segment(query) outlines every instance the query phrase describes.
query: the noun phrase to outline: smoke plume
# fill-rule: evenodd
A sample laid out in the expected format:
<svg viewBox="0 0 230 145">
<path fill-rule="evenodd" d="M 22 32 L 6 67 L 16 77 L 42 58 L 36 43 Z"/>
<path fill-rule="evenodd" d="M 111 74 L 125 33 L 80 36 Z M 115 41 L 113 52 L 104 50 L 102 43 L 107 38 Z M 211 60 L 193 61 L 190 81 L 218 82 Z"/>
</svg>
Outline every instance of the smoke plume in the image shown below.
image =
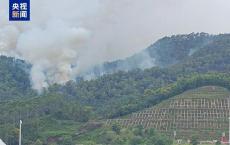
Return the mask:
<svg viewBox="0 0 230 145">
<path fill-rule="evenodd" d="M 228 19 L 230 12 L 230 0 L 187 0 L 155 0 L 68 0 L 64 1 L 60 0 L 31 0 L 31 22 L 8 22 L 8 1 L 6 0 L 1 2 L 0 7 L 0 54 L 22 58 L 32 64 L 31 77 L 31 82 L 34 89 L 40 90 L 54 83 L 64 83 L 69 80 L 74 78 L 79 74 L 95 65 L 106 61 L 110 61 L 127 57 L 142 50 L 159 38 L 165 35 L 205 31 L 210 33 L 229 32 L 230 19 Z"/>
</svg>

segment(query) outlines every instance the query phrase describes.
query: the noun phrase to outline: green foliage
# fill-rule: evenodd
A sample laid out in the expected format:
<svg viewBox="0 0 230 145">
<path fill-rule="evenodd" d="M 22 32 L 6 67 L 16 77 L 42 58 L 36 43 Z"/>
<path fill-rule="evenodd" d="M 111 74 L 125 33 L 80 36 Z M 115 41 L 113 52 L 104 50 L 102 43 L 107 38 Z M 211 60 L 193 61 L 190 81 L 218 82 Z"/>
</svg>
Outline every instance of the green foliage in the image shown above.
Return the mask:
<svg viewBox="0 0 230 145">
<path fill-rule="evenodd" d="M 4 56 L 0 56 L 0 102 L 7 100 L 10 100 L 18 98 L 30 97 L 37 94 L 31 88 L 29 77 L 29 73 L 30 65 L 26 64 L 24 61 L 17 59 L 9 57 Z"/>
<path fill-rule="evenodd" d="M 188 36 L 182 35 L 165 38 L 159 44 L 161 48 L 158 53 L 162 53 L 161 58 L 165 59 L 169 58 L 168 55 L 172 57 L 169 61 L 174 63 L 171 65 L 167 65 L 163 68 L 155 67 L 141 71 L 143 70 L 134 70 L 127 72 L 122 72 L 122 71 L 112 74 L 103 76 L 95 80 L 87 81 L 79 81 L 78 84 L 71 82 L 64 86 L 54 86 L 50 88 L 50 91 L 63 93 L 68 97 L 72 99 L 77 99 L 78 101 L 93 107 L 98 114 L 104 118 L 116 118 L 130 113 L 153 105 L 160 102 L 162 100 L 182 92 L 191 88 L 198 87 L 204 85 L 218 85 L 220 82 L 215 82 L 219 78 L 213 78 L 212 83 L 209 77 L 219 77 L 222 82 L 221 86 L 224 86 L 224 82 L 221 75 L 219 76 L 208 76 L 201 81 L 199 81 L 199 75 L 204 75 L 210 73 L 214 74 L 217 73 L 229 73 L 230 69 L 230 35 L 226 34 L 225 35 L 209 36 L 206 34 L 199 34 L 195 39 L 194 37 L 195 33 Z M 191 55 L 187 55 L 192 49 L 196 50 Z M 180 81 L 172 87 L 172 84 L 177 82 L 179 79 Z M 147 93 L 152 91 L 156 94 Z M 161 60 L 162 63 L 165 60 Z"/>
<path fill-rule="evenodd" d="M 148 145 L 172 145 L 172 140 L 167 137 L 163 135 L 158 133 L 152 129 L 146 129 L 139 127 L 135 128 L 128 128 L 122 129 L 120 134 L 117 134 L 113 131 L 109 130 L 103 131 L 102 135 L 100 135 L 96 138 L 98 138 L 100 139 L 95 141 L 99 144 L 101 144 L 122 145 L 120 144 L 125 145 Z"/>
<path fill-rule="evenodd" d="M 191 144 L 194 145 L 198 145 L 199 144 L 198 137 L 196 136 L 192 136 L 191 140 Z"/>
<path fill-rule="evenodd" d="M 36 141 L 37 142 L 35 142 L 31 145 L 43 145 L 42 140 L 41 142 L 38 138 Z"/>
<path fill-rule="evenodd" d="M 70 145 L 74 144 L 71 137 L 67 137 L 63 139 L 60 143 L 60 144 L 65 145 Z"/>
<path fill-rule="evenodd" d="M 211 35 L 209 35 L 205 33 L 200 33 L 194 34 L 196 33 L 190 33 L 192 34 L 184 35 L 174 35 L 170 37 L 165 37 L 159 40 L 148 48 L 147 50 L 149 51 L 150 55 L 156 59 L 156 63 L 164 66 L 168 66 L 182 61 L 186 59 L 189 55 L 191 55 L 198 50 L 203 49 L 201 48 L 205 46 L 215 39 L 215 37 Z"/>
<path fill-rule="evenodd" d="M 121 129 L 120 125 L 118 124 L 113 124 L 112 127 L 112 131 L 116 132 L 116 134 L 119 134 Z"/>
<path fill-rule="evenodd" d="M 216 145 L 221 145 L 221 141 L 219 139 L 216 143 Z"/>
<path fill-rule="evenodd" d="M 23 61 L 3 56 L 0 57 L 0 108 L 1 112 L 0 123 L 0 137 L 9 144 L 17 144 L 18 120 L 23 118 L 23 129 L 24 144 L 33 144 L 39 140 L 44 144 L 49 137 L 58 138 L 63 138 L 63 144 L 69 144 L 76 141 L 88 142 L 90 144 L 98 143 L 125 144 L 135 143 L 165 145 L 170 144 L 170 140 L 162 139 L 154 130 L 145 130 L 139 127 L 131 130 L 124 130 L 118 126 L 113 126 L 113 129 L 108 129 L 96 131 L 89 130 L 85 131 L 93 133 L 89 135 L 80 134 L 78 137 L 75 132 L 85 132 L 80 129 L 87 121 L 97 121 L 103 119 L 120 117 L 145 108 L 150 107 L 162 101 L 188 90 L 207 85 L 221 86 L 230 89 L 230 37 L 228 34 L 209 37 L 204 34 L 197 38 L 189 37 L 188 41 L 183 39 L 184 37 L 175 36 L 168 38 L 164 38 L 156 44 L 163 49 L 158 49 L 156 53 L 166 55 L 157 59 L 157 63 L 161 63 L 165 67 L 154 67 L 149 69 L 143 70 L 138 69 L 127 72 L 120 71 L 116 73 L 102 76 L 94 80 L 86 81 L 80 80 L 76 82 L 71 81 L 63 85 L 59 85 L 55 84 L 49 87 L 45 92 L 40 95 L 36 94 L 31 88 L 29 76 L 30 65 Z M 192 54 L 188 55 L 192 49 L 196 50 Z M 152 55 L 156 54 L 153 51 Z"/>
<path fill-rule="evenodd" d="M 135 145 L 139 145 L 143 144 L 143 140 L 142 137 L 138 136 L 134 136 L 130 141 L 130 144 Z"/>
</svg>

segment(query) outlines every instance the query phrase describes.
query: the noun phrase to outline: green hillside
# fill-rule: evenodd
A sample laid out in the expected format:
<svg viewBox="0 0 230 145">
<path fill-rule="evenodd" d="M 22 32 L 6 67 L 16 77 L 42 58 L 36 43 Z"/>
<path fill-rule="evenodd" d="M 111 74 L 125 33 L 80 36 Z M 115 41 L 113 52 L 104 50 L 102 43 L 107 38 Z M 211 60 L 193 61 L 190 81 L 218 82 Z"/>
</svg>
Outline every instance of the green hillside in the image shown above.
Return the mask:
<svg viewBox="0 0 230 145">
<path fill-rule="evenodd" d="M 33 145 L 37 142 L 41 142 L 44 144 L 64 144 L 68 145 L 81 142 L 91 141 L 98 144 L 102 143 L 109 142 L 114 133 L 111 127 L 101 127 L 103 121 L 109 119 L 122 118 L 128 116 L 133 113 L 152 107 L 175 96 L 179 95 L 178 98 L 186 96 L 214 98 L 222 98 L 229 93 L 226 89 L 230 89 L 230 76 L 229 72 L 230 68 L 230 37 L 226 34 L 216 36 L 214 40 L 203 46 L 192 54 L 186 57 L 181 54 L 186 48 L 176 50 L 171 47 L 165 48 L 165 51 L 170 48 L 170 53 L 174 52 L 177 57 L 176 63 L 162 67 L 154 67 L 143 70 L 137 69 L 126 72 L 121 71 L 111 74 L 105 75 L 89 81 L 81 79 L 74 81 L 70 81 L 63 85 L 53 84 L 41 94 L 37 94 L 36 91 L 31 89 L 29 72 L 31 65 L 21 60 L 3 56 L 0 57 L 0 108 L 1 112 L 0 123 L 0 136 L 8 145 L 16 145 L 18 136 L 18 120 L 23 119 L 23 144 Z M 123 140 L 127 140 L 127 145 L 132 139 L 141 140 L 149 141 L 149 134 L 143 134 L 140 139 L 140 135 L 133 135 L 135 131 L 131 130 L 124 131 L 124 134 L 133 134 L 128 137 L 123 135 L 114 134 Z M 180 45 L 191 46 L 182 37 L 170 37 L 160 43 L 168 43 L 161 46 L 176 45 L 179 41 L 178 49 Z M 189 90 L 198 88 L 204 86 L 218 86 L 213 92 L 211 87 L 205 88 L 192 93 Z M 99 139 L 106 132 L 112 130 L 112 135 L 103 141 Z M 148 130 L 138 128 L 139 131 L 148 132 Z M 196 46 L 201 44 L 197 39 L 193 42 L 199 42 Z"/>
<path fill-rule="evenodd" d="M 29 71 L 31 66 L 24 61 L 15 58 L 3 56 L 0 56 L 0 102 L 2 101 L 25 97 L 27 96 L 31 96 L 36 94 L 35 91 L 32 90 L 31 87 L 29 76 Z"/>
<path fill-rule="evenodd" d="M 122 118 L 112 119 L 107 120 L 106 123 L 109 126 L 115 123 L 120 125 L 125 128 L 138 126 L 140 125 L 146 128 L 154 128 L 160 132 L 167 134 L 173 138 L 174 137 L 178 139 L 191 139 L 191 136 L 199 136 L 199 140 L 217 140 L 221 137 L 223 132 L 228 132 L 228 123 L 229 111 L 230 91 L 226 88 L 215 86 L 205 86 L 196 89 L 190 90 L 166 100 L 152 107 L 132 114 Z M 174 132 L 178 134 L 175 136 L 173 136 Z"/>
<path fill-rule="evenodd" d="M 169 104 L 172 100 L 187 99 L 192 99 L 190 98 L 197 99 L 218 99 L 223 99 L 228 98 L 229 95 L 230 97 L 230 91 L 227 89 L 223 87 L 217 86 L 203 86 L 198 88 L 189 90 L 182 93 L 178 95 L 171 97 L 171 98 L 164 101 L 154 106 L 155 107 L 160 107 L 167 108 Z"/>
<path fill-rule="evenodd" d="M 206 87 L 201 87 L 196 89 L 187 91 L 175 97 L 172 97 L 176 99 L 177 98 L 211 98 L 209 99 L 215 98 L 213 99 L 218 98 L 225 98 L 229 96 L 230 96 L 230 91 L 227 89 L 222 87 L 214 86 L 204 86 Z"/>
</svg>

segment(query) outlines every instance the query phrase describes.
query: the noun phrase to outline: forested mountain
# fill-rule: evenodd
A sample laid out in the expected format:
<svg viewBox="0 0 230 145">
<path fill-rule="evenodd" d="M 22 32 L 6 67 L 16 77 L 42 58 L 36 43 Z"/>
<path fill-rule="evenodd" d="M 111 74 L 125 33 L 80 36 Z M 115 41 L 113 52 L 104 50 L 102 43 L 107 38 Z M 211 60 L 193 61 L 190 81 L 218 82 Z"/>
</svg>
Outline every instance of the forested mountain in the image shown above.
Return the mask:
<svg viewBox="0 0 230 145">
<path fill-rule="evenodd" d="M 164 67 L 172 65 L 181 62 L 185 59 L 190 56 L 197 51 L 201 50 L 204 47 L 209 44 L 218 39 L 221 39 L 222 35 L 210 35 L 206 33 L 193 33 L 186 35 L 187 34 L 181 35 L 174 35 L 170 37 L 165 37 L 161 39 L 160 39 L 139 53 L 125 59 L 112 62 L 107 62 L 101 65 L 97 66 L 90 70 L 85 73 L 84 75 L 93 76 L 91 77 L 99 76 L 105 74 L 113 73 L 119 71 L 126 71 L 134 69 L 143 69 L 150 68 L 154 66 Z M 225 34 L 224 36 L 228 37 Z"/>
<path fill-rule="evenodd" d="M 24 144 L 32 144 L 38 142 L 49 143 L 51 139 L 56 142 L 60 142 L 66 140 L 75 142 L 85 139 L 80 137 L 75 133 L 86 129 L 82 125 L 87 122 L 97 122 L 109 118 L 119 117 L 154 105 L 165 99 L 167 99 L 184 91 L 205 85 L 215 85 L 230 88 L 230 34 L 223 34 L 214 36 L 203 33 L 198 34 L 180 35 L 163 38 L 145 50 L 154 60 L 155 67 L 142 70 L 131 67 L 125 71 L 118 71 L 112 74 L 107 74 L 92 80 L 84 81 L 85 80 L 70 81 L 63 85 L 52 85 L 46 91 L 39 95 L 34 92 L 30 87 L 29 74 L 30 65 L 20 60 L 3 56 L 0 57 L 0 99 L 0 108 L 1 112 L 0 125 L 0 135 L 3 140 L 11 145 L 17 144 L 17 124 L 19 119 L 23 119 L 24 127 Z M 131 57 L 130 61 L 138 67 L 142 60 L 137 59 L 133 62 Z M 93 128 L 99 125 L 93 125 Z M 138 54 L 134 56 L 138 58 Z M 108 64 L 109 67 L 113 65 Z"/>
<path fill-rule="evenodd" d="M 0 56 L 0 102 L 6 100 L 11 100 L 15 98 L 22 98 L 20 97 L 28 96 L 34 94 L 34 92 L 31 88 L 29 74 L 30 68 L 31 66 L 23 61 L 18 59 L 12 58 L 13 57 Z"/>
</svg>

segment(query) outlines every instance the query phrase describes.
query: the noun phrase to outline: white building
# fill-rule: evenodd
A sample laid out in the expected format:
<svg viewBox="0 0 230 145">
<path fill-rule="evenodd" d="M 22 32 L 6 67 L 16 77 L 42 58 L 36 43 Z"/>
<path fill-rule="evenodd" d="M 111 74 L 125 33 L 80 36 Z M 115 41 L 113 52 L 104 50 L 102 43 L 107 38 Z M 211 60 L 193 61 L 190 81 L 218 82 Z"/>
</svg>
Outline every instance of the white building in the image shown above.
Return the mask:
<svg viewBox="0 0 230 145">
<path fill-rule="evenodd" d="M 0 145 L 6 145 L 1 139 L 0 140 Z"/>
</svg>

